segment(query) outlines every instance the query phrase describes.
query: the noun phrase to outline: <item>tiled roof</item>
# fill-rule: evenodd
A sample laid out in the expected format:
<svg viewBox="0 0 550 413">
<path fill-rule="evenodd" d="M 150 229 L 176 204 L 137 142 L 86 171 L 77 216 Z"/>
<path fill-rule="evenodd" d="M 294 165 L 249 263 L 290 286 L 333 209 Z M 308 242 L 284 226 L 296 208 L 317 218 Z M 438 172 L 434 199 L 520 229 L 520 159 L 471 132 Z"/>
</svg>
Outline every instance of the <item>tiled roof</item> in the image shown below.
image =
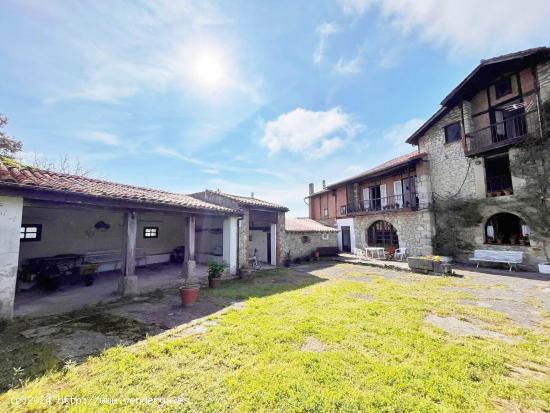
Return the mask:
<svg viewBox="0 0 550 413">
<path fill-rule="evenodd" d="M 184 194 L 168 192 L 160 190 L 139 187 L 83 177 L 48 171 L 26 166 L 13 166 L 0 158 L 0 194 L 3 186 L 23 188 L 37 188 L 45 190 L 77 194 L 105 199 L 122 200 L 143 203 L 172 206 L 185 208 L 223 212 L 233 212 L 230 209 L 199 200 Z"/>
<path fill-rule="evenodd" d="M 421 152 L 415 151 L 389 160 L 365 171 L 360 174 L 354 176 L 338 182 L 327 186 L 327 188 L 332 189 L 344 183 L 373 176 L 377 174 L 401 165 L 404 165 L 413 160 L 422 158 L 422 157 L 426 156 L 426 152 Z"/>
<path fill-rule="evenodd" d="M 287 207 L 259 199 L 251 197 L 240 196 L 226 193 L 219 191 L 206 190 L 205 192 L 209 192 L 226 198 L 232 200 L 236 202 L 241 206 L 257 207 L 261 207 L 285 212 L 289 211 Z"/>
<path fill-rule="evenodd" d="M 285 227 L 286 232 L 337 232 L 339 231 L 335 228 L 324 225 L 312 219 L 306 218 L 286 218 Z"/>
</svg>

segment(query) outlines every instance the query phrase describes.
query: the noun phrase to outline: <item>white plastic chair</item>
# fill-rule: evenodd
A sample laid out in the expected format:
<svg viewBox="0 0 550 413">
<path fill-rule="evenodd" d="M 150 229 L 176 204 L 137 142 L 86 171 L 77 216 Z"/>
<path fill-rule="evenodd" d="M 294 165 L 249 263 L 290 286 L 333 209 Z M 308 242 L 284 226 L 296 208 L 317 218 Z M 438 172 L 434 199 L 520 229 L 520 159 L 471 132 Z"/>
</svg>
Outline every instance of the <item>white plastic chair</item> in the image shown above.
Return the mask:
<svg viewBox="0 0 550 413">
<path fill-rule="evenodd" d="M 366 259 L 366 257 L 365 250 L 361 248 L 355 248 L 355 256 L 360 259 Z"/>
<path fill-rule="evenodd" d="M 404 248 L 400 248 L 396 249 L 394 256 L 395 259 L 401 261 L 406 258 L 407 254 L 407 249 L 403 247 Z"/>
</svg>

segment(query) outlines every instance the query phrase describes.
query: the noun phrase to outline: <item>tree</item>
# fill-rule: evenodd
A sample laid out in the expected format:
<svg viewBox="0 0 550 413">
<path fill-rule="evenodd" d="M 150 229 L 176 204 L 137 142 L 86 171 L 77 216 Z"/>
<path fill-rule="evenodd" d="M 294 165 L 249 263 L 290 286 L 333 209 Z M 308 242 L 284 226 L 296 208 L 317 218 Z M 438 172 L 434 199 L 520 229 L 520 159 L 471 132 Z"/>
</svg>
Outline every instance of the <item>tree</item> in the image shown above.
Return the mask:
<svg viewBox="0 0 550 413">
<path fill-rule="evenodd" d="M 6 134 L 3 130 L 7 123 L 8 123 L 8 119 L 4 115 L 0 114 L 0 157 L 8 157 L 12 158 L 17 153 L 21 151 L 22 147 L 22 143 L 12 138 Z"/>
</svg>

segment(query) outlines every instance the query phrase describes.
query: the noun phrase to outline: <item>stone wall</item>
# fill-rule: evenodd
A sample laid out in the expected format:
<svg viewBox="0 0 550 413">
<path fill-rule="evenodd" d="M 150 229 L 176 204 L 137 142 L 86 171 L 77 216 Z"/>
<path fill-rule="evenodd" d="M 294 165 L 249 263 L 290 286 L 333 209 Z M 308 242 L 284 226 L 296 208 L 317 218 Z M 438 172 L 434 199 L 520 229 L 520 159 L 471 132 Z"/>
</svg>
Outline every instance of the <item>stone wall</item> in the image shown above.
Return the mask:
<svg viewBox="0 0 550 413">
<path fill-rule="evenodd" d="M 337 232 L 332 232 L 328 233 L 328 240 L 322 240 L 322 233 L 313 233 L 309 232 L 305 233 L 291 232 L 286 232 L 285 239 L 285 245 L 286 251 L 290 251 L 291 259 L 299 257 L 304 257 L 310 255 L 319 247 L 337 247 Z M 303 240 L 304 235 L 308 237 L 309 241 L 304 243 Z"/>
<path fill-rule="evenodd" d="M 530 241 L 530 246 L 487 244 L 485 242 L 485 227 L 487 222 L 493 215 L 504 212 L 511 213 L 520 217 L 529 225 L 529 221 L 524 214 L 524 207 L 518 204 L 515 200 L 513 196 L 501 196 L 503 197 L 490 198 L 479 206 L 480 213 L 483 218 L 482 222 L 473 227 L 466 228 L 462 228 L 460 234 L 461 238 L 470 242 L 473 246 L 472 250 L 463 250 L 454 257 L 458 262 L 470 262 L 469 259 L 473 255 L 473 249 L 520 251 L 524 252 L 524 262 L 522 268 L 536 271 L 538 263 L 545 262 L 546 260 L 542 241 L 545 235 L 536 233 L 531 228 Z"/>
<path fill-rule="evenodd" d="M 238 248 L 238 264 L 239 268 L 247 267 L 248 263 L 247 259 L 248 259 L 249 230 L 249 222 L 250 214 L 248 209 L 243 211 L 243 215 L 242 220 L 239 221 L 238 234 L 239 241 Z"/>
<path fill-rule="evenodd" d="M 360 216 L 354 218 L 355 239 L 356 247 L 366 246 L 368 244 L 367 229 L 376 221 L 381 220 L 389 222 L 396 229 L 399 241 L 399 248 L 407 248 L 408 255 L 429 255 L 433 253 L 432 244 L 432 237 L 434 229 L 432 212 L 428 210 L 422 210 L 420 211 L 400 212 L 371 214 Z"/>
<path fill-rule="evenodd" d="M 455 107 L 427 131 L 419 140 L 419 151 L 428 153 L 427 157 L 431 178 L 431 189 L 438 197 L 456 196 L 464 198 L 475 197 L 476 193 L 475 177 L 472 165 L 473 160 L 465 157 L 463 144 L 463 140 L 456 141 L 451 143 L 445 143 L 445 136 L 444 127 L 454 122 L 461 121 L 461 111 L 460 107 Z"/>
<path fill-rule="evenodd" d="M 536 69 L 537 73 L 538 82 L 540 90 L 540 98 L 542 102 L 550 100 L 550 62 L 546 62 L 538 65 Z"/>
<path fill-rule="evenodd" d="M 285 219 L 285 212 L 278 212 L 277 217 L 277 228 L 276 249 L 277 265 L 281 265 L 284 260 L 284 255 L 287 250 L 286 242 Z"/>
</svg>

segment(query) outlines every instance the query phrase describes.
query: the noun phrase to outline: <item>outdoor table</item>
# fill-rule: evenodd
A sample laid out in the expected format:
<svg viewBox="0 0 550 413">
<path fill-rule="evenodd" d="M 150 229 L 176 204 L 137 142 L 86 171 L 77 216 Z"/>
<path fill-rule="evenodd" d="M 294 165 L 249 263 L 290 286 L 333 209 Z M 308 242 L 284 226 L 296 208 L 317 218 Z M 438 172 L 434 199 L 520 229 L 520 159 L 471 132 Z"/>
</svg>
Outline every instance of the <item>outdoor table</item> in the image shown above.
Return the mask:
<svg viewBox="0 0 550 413">
<path fill-rule="evenodd" d="M 375 258 L 374 256 L 376 252 L 376 258 L 380 258 L 384 258 L 384 253 L 385 249 L 382 247 L 365 247 L 366 255 L 368 259 L 369 257 L 369 252 L 371 252 L 372 253 L 370 257 L 373 258 Z"/>
</svg>

